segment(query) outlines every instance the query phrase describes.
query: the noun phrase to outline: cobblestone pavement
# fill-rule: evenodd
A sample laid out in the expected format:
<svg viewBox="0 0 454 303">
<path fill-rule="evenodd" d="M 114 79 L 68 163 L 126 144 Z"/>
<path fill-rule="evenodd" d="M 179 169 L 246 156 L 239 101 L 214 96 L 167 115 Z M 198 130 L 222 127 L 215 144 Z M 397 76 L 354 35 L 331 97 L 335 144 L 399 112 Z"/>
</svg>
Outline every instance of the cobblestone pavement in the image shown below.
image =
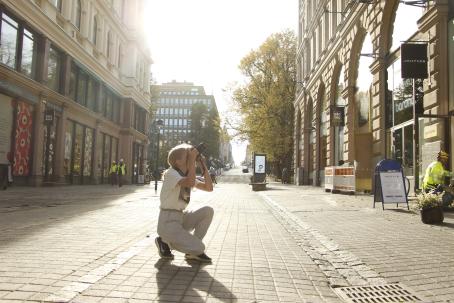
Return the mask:
<svg viewBox="0 0 454 303">
<path fill-rule="evenodd" d="M 427 299 L 436 302 L 454 302 L 454 213 L 445 213 L 445 222 L 441 225 L 426 225 L 422 223 L 418 213 L 402 206 L 398 209 L 395 204 L 386 204 L 384 212 L 379 204 L 373 209 L 373 196 L 351 196 L 326 193 L 320 188 L 273 184 L 270 189 L 261 195 L 271 203 L 281 208 L 284 219 L 280 221 L 290 221 L 293 215 L 302 226 L 300 228 L 306 236 L 299 243 L 315 262 L 317 262 L 332 284 L 338 284 L 342 286 L 369 284 L 384 282 L 389 283 L 402 283 Z"/>
<path fill-rule="evenodd" d="M 0 193 L 0 302 L 235 302 L 342 302 L 331 289 L 324 272 L 297 243 L 294 237 L 276 217 L 276 210 L 246 184 L 223 184 L 217 185 L 213 193 L 195 192 L 191 204 L 195 207 L 208 204 L 214 207 L 215 215 L 213 223 L 205 239 L 207 246 L 207 254 L 213 258 L 213 264 L 202 266 L 197 263 L 186 263 L 182 254 L 176 253 L 176 259 L 168 263 L 159 260 L 154 242 L 158 208 L 158 200 L 151 186 L 127 186 L 120 189 L 107 186 L 80 186 L 57 188 L 12 188 Z"/>
<path fill-rule="evenodd" d="M 194 191 L 191 206 L 211 205 L 215 210 L 215 217 L 205 240 L 208 255 L 213 258 L 213 264 L 203 266 L 197 263 L 187 263 L 179 252 L 174 260 L 166 262 L 159 259 L 154 242 L 159 202 L 152 186 L 126 186 L 121 188 L 106 186 L 81 186 L 54 188 L 12 188 L 0 193 L 0 302 L 268 302 L 343 302 L 333 290 L 339 287 L 377 285 L 400 282 L 431 301 L 445 302 L 454 301 L 454 245 L 453 238 L 454 214 L 448 214 L 442 226 L 423 225 L 415 213 L 388 204 L 383 212 L 380 205 L 373 209 L 371 196 L 349 196 L 328 194 L 319 188 L 301 187 L 271 183 L 267 191 L 253 192 L 244 182 L 248 180 L 246 174 L 242 180 L 229 175 L 216 186 L 213 193 Z"/>
</svg>

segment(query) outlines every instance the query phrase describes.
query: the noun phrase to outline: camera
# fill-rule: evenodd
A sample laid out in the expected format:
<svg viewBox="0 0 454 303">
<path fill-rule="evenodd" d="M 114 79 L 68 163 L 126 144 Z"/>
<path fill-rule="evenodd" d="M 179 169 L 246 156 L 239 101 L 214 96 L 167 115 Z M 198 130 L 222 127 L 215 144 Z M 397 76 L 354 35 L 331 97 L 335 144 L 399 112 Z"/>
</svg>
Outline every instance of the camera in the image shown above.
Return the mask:
<svg viewBox="0 0 454 303">
<path fill-rule="evenodd" d="M 196 146 L 195 145 L 195 149 L 199 152 L 199 155 L 201 155 L 205 156 L 206 146 L 207 145 L 203 142 L 201 143 Z"/>
</svg>

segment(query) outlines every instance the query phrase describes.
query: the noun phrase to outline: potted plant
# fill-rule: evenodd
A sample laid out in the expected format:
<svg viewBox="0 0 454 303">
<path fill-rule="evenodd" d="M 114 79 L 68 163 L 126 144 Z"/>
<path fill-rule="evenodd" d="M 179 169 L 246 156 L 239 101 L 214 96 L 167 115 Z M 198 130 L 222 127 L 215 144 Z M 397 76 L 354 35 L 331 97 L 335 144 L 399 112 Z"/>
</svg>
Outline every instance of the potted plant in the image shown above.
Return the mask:
<svg viewBox="0 0 454 303">
<path fill-rule="evenodd" d="M 420 211 L 421 217 L 422 222 L 426 224 L 433 224 L 442 223 L 444 219 L 442 204 L 442 199 L 441 195 L 433 193 L 422 193 L 417 196 L 417 206 Z"/>
</svg>

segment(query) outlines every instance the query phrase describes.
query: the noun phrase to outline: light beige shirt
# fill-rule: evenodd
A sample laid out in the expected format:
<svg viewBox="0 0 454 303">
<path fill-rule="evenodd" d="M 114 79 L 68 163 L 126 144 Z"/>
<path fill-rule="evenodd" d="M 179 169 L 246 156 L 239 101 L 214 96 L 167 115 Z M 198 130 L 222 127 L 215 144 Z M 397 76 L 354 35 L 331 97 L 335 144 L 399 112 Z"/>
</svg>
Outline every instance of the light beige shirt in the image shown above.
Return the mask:
<svg viewBox="0 0 454 303">
<path fill-rule="evenodd" d="M 184 210 L 188 204 L 183 200 L 180 197 L 181 186 L 177 183 L 185 176 L 181 176 L 176 170 L 171 167 L 164 173 L 163 178 L 163 183 L 160 194 L 160 209 Z"/>
</svg>

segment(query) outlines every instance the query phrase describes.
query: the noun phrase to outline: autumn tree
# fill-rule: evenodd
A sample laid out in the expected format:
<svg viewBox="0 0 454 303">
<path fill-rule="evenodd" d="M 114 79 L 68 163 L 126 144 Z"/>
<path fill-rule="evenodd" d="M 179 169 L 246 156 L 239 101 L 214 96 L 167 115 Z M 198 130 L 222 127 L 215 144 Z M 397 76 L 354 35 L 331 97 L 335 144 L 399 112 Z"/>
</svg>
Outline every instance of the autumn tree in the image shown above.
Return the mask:
<svg viewBox="0 0 454 303">
<path fill-rule="evenodd" d="M 237 124 L 238 135 L 249 140 L 252 151 L 265 153 L 279 177 L 283 167 L 291 167 L 293 151 L 293 131 L 294 113 L 293 102 L 295 95 L 296 71 L 296 37 L 292 31 L 288 30 L 283 32 L 271 35 L 257 50 L 253 50 L 241 60 L 239 68 L 246 79 L 245 84 L 236 87 L 233 93 L 234 110 L 241 116 L 241 124 Z"/>
</svg>

